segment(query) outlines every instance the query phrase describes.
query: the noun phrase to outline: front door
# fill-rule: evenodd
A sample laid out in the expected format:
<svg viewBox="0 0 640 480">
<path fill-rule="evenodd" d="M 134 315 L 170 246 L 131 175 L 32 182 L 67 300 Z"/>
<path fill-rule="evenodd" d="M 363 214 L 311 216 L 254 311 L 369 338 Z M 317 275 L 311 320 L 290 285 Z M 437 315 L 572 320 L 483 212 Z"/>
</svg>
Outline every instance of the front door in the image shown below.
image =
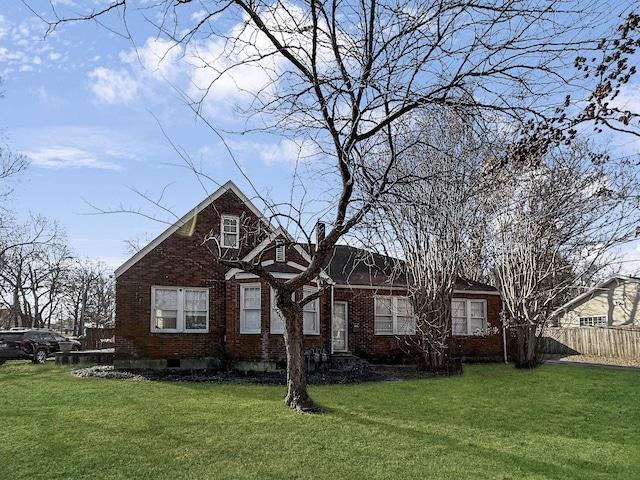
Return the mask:
<svg viewBox="0 0 640 480">
<path fill-rule="evenodd" d="M 339 301 L 335 301 L 333 305 L 332 336 L 332 348 L 333 352 L 348 351 L 348 321 L 347 302 Z"/>
</svg>

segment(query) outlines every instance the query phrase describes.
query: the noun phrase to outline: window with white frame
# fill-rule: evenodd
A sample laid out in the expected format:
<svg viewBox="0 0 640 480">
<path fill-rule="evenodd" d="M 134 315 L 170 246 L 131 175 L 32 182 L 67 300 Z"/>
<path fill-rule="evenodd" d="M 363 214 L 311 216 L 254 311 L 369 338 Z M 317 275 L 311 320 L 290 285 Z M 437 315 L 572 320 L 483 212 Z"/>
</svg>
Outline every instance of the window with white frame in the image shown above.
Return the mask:
<svg viewBox="0 0 640 480">
<path fill-rule="evenodd" d="M 270 333 L 275 334 L 284 334 L 285 325 L 284 318 L 276 307 L 275 289 L 271 288 L 271 293 L 270 298 L 271 304 L 270 327 Z"/>
<path fill-rule="evenodd" d="M 485 332 L 487 328 L 487 312 L 485 300 L 457 299 L 452 299 L 452 335 L 472 335 L 478 332 Z"/>
<path fill-rule="evenodd" d="M 608 324 L 606 316 L 590 316 L 586 317 L 579 317 L 579 326 L 600 327 L 606 327 Z"/>
<path fill-rule="evenodd" d="M 374 327 L 376 335 L 413 335 L 416 331 L 416 322 L 411 303 L 407 297 L 397 296 L 376 296 L 374 299 Z"/>
<path fill-rule="evenodd" d="M 224 248 L 239 248 L 239 239 L 240 225 L 239 216 L 221 215 L 221 246 Z"/>
<path fill-rule="evenodd" d="M 319 320 L 319 298 L 305 304 L 303 308 L 303 334 L 312 335 L 317 335 L 320 333 Z M 303 296 L 305 298 L 312 294 L 317 292 L 317 289 L 312 287 L 303 287 Z"/>
<path fill-rule="evenodd" d="M 165 287 L 153 286 L 151 293 L 152 310 L 151 327 L 151 332 L 177 333 L 181 332 L 188 333 L 206 333 L 209 329 L 209 304 L 208 289 L 204 288 Z"/>
<path fill-rule="evenodd" d="M 261 333 L 261 286 L 259 283 L 251 284 L 244 284 L 240 286 L 240 334 L 252 334 Z"/>
</svg>

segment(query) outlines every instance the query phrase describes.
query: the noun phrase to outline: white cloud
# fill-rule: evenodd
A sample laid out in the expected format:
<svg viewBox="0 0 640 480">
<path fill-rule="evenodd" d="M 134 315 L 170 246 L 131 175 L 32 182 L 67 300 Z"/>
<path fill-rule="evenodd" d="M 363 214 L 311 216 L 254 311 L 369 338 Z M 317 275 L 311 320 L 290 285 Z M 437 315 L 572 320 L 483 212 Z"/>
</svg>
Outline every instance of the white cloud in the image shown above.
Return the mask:
<svg viewBox="0 0 640 480">
<path fill-rule="evenodd" d="M 54 127 L 24 130 L 20 129 L 13 130 L 12 142 L 17 145 L 19 150 L 28 156 L 34 167 L 53 169 L 76 168 L 116 170 L 123 169 L 127 162 L 138 161 L 153 155 L 158 150 L 154 145 L 150 145 L 133 132 L 123 132 L 104 127 L 78 126 L 71 126 Z"/>
<path fill-rule="evenodd" d="M 0 15 L 0 38 L 6 36 L 9 30 L 6 19 L 3 15 Z"/>
<path fill-rule="evenodd" d="M 5 62 L 14 60 L 18 60 L 23 57 L 22 53 L 14 51 L 11 51 L 5 47 L 0 47 L 0 62 Z"/>
<path fill-rule="evenodd" d="M 260 93 L 268 103 L 270 95 L 274 95 L 279 76 L 284 70 L 287 61 L 280 55 L 270 55 L 274 48 L 268 39 L 242 22 L 230 30 L 228 38 L 237 38 L 234 43 L 212 36 L 206 39 L 192 40 L 187 47 L 153 37 L 148 38 L 143 45 L 120 53 L 122 68 L 97 67 L 90 75 L 93 91 L 101 100 L 111 103 L 132 101 L 135 95 L 143 95 L 155 102 L 166 96 L 157 93 L 157 88 L 175 88 L 178 95 L 184 95 L 187 102 L 201 102 L 202 112 L 205 116 L 214 116 L 219 120 L 223 118 L 227 125 L 238 117 L 231 109 L 231 105 L 249 105 Z M 278 13 L 274 11 L 265 13 L 265 21 L 273 22 Z M 195 12 L 192 18 L 197 19 L 203 16 L 205 12 Z M 288 14 L 295 15 L 298 10 L 292 6 Z M 302 36 L 294 40 L 302 43 L 306 41 Z"/>
<path fill-rule="evenodd" d="M 277 144 L 267 145 L 263 145 L 257 150 L 260 156 L 267 165 L 271 165 L 275 163 L 295 163 L 300 158 L 301 148 L 298 144 L 290 140 L 283 140 Z"/>
<path fill-rule="evenodd" d="M 183 52 L 182 45 L 177 45 L 172 42 L 155 38 L 148 38 L 143 47 L 127 52 L 121 52 L 120 55 L 121 60 L 131 66 L 136 71 L 139 79 L 150 76 L 167 80 L 172 81 L 177 74 L 182 73 L 185 67 L 180 62 Z M 136 68 L 141 66 L 142 70 Z"/>
<path fill-rule="evenodd" d="M 122 169 L 119 165 L 115 163 L 98 159 L 93 153 L 73 147 L 52 146 L 48 148 L 43 148 L 36 150 L 24 152 L 30 159 L 33 165 L 45 168 L 53 169 L 70 168 L 87 168 L 117 170 Z"/>
<path fill-rule="evenodd" d="M 128 72 L 124 70 L 116 71 L 102 67 L 98 67 L 88 74 L 90 79 L 94 81 L 90 88 L 98 98 L 108 103 L 128 103 L 134 99 L 138 88 L 136 81 L 132 78 Z"/>
<path fill-rule="evenodd" d="M 620 108 L 623 110 L 628 110 L 632 112 L 638 112 L 640 108 L 640 85 L 636 84 L 628 84 L 620 88 L 620 93 L 611 104 Z"/>
</svg>

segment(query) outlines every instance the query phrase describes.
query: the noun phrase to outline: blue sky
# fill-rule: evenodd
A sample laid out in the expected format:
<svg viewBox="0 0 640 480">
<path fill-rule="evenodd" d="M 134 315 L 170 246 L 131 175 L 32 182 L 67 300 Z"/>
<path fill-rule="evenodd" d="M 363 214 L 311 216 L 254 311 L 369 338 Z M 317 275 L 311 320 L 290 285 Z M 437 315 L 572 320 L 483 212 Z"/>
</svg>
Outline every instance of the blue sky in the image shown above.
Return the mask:
<svg viewBox="0 0 640 480">
<path fill-rule="evenodd" d="M 4 82 L 4 97 L 0 102 L 0 128 L 5 129 L 4 144 L 29 156 L 32 165 L 16 185 L 12 201 L 20 219 L 32 211 L 60 221 L 66 228 L 71 246 L 78 255 L 101 259 L 115 268 L 127 259 L 124 240 L 149 234 L 153 237 L 165 229 L 166 224 L 127 214 L 97 215 L 91 205 L 106 210 L 124 208 L 139 209 L 165 220 L 176 220 L 168 212 L 155 208 L 132 189 L 159 200 L 179 218 L 227 180 L 232 180 L 251 198 L 251 189 L 218 137 L 195 121 L 194 115 L 164 79 L 181 73 L 175 63 L 165 61 L 166 71 L 155 69 L 153 51 L 161 47 L 149 42 L 137 50 L 140 56 L 148 55 L 142 68 L 130 42 L 90 22 L 63 26 L 44 40 L 45 26 L 18 0 L 3 0 L 0 12 L 0 75 Z M 247 139 L 229 137 L 236 160 L 260 193 L 272 191 L 293 172 L 297 151 L 286 141 L 271 138 Z M 187 168 L 172 143 L 213 178 L 203 186 Z M 206 106 L 233 122 L 233 115 L 223 103 Z M 219 99 L 231 96 L 233 85 L 221 85 Z M 244 80 L 251 83 L 254 79 L 249 73 Z M 45 6 L 47 2 L 31 2 Z"/>
<path fill-rule="evenodd" d="M 29 210 L 57 220 L 67 229 L 70 244 L 78 256 L 101 259 L 114 268 L 126 261 L 125 240 L 145 235 L 156 236 L 168 226 L 137 215 L 118 214 L 97 215 L 91 205 L 106 210 L 124 208 L 138 209 L 167 221 L 176 220 L 171 215 L 148 204 L 133 189 L 159 200 L 179 218 L 227 180 L 233 180 L 248 196 L 252 195 L 249 185 L 218 137 L 198 122 L 170 84 L 189 92 L 189 84 L 180 82 L 187 77 L 197 85 L 209 81 L 203 72 L 185 74 L 185 66 L 172 59 L 173 52 L 159 65 L 157 57 L 163 46 L 142 23 L 128 26 L 139 33 L 136 52 L 129 41 L 91 22 L 62 26 L 43 40 L 46 26 L 29 11 L 20 0 L 2 0 L 0 11 L 0 75 L 4 82 L 4 97 L 0 102 L 0 128 L 6 129 L 2 143 L 29 156 L 32 165 L 16 186 L 12 199 L 19 218 L 25 218 Z M 277 197 L 288 192 L 298 152 L 286 139 L 259 137 L 227 137 L 236 161 L 259 191 Z M 241 96 L 235 83 L 221 81 L 205 107 L 222 124 L 237 125 L 237 119 L 225 99 Z M 213 180 L 201 184 L 185 166 L 179 151 L 201 166 Z M 640 252 L 634 243 L 626 250 L 625 273 L 639 272 Z M 248 86 L 264 81 L 259 72 L 247 70 L 237 81 Z M 33 0 L 30 4 L 46 8 L 49 0 Z M 57 0 L 60 6 L 72 4 L 70 0 Z"/>
</svg>

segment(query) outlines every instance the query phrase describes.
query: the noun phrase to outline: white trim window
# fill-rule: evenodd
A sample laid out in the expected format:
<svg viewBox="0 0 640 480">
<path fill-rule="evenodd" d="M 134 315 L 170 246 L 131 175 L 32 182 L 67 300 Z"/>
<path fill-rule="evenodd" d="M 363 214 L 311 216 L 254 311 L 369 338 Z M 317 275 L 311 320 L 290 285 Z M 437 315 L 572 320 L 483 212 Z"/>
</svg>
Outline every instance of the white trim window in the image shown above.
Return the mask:
<svg viewBox="0 0 640 480">
<path fill-rule="evenodd" d="M 579 317 L 579 325 L 582 327 L 608 327 L 607 316 L 588 316 L 586 317 Z"/>
<path fill-rule="evenodd" d="M 484 333 L 487 329 L 487 309 L 485 300 L 478 300 L 454 298 L 452 301 L 452 335 L 460 336 L 469 335 L 473 335 L 477 333 Z"/>
<path fill-rule="evenodd" d="M 319 316 L 319 298 L 312 301 L 305 304 L 303 308 L 303 334 L 310 335 L 320 335 Z M 312 294 L 317 292 L 317 289 L 312 287 L 303 287 L 303 298 L 305 298 Z"/>
<path fill-rule="evenodd" d="M 275 290 L 274 288 L 271 288 L 270 297 L 271 306 L 270 325 L 270 334 L 283 334 L 285 329 L 285 324 L 284 319 L 280 312 L 276 307 Z"/>
<path fill-rule="evenodd" d="M 205 288 L 193 288 L 152 286 L 151 297 L 152 306 L 151 311 L 151 331 L 158 333 L 207 333 L 209 329 L 209 291 Z"/>
<path fill-rule="evenodd" d="M 225 215 L 221 215 L 221 246 L 224 248 L 230 248 L 235 249 L 239 248 L 240 224 L 240 220 L 238 216 Z"/>
<path fill-rule="evenodd" d="M 250 284 L 244 284 L 240 285 L 240 334 L 257 334 L 261 333 L 261 287 L 260 283 L 252 283 Z"/>
<path fill-rule="evenodd" d="M 414 335 L 416 331 L 416 321 L 411 303 L 408 297 L 401 296 L 374 296 L 374 329 L 376 335 Z"/>
</svg>

